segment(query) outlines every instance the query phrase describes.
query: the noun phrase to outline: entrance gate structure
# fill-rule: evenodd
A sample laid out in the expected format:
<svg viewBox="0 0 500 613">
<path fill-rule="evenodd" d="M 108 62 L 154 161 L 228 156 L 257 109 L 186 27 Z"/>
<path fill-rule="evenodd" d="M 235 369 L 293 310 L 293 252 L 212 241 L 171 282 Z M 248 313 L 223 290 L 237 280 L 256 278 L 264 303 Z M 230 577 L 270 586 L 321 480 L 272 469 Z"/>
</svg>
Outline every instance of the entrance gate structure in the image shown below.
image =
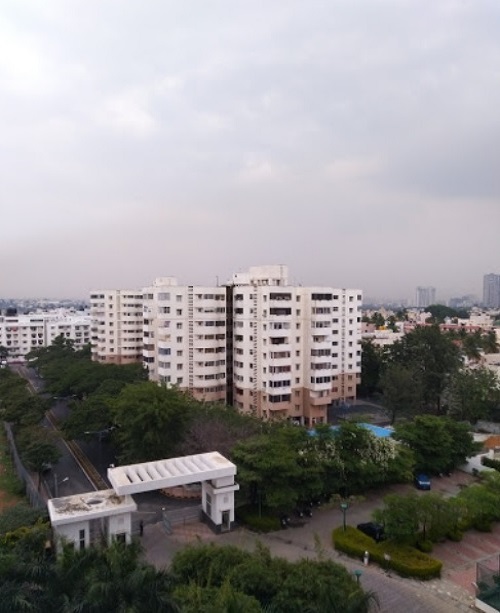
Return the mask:
<svg viewBox="0 0 500 613">
<path fill-rule="evenodd" d="M 138 493 L 202 482 L 202 519 L 217 533 L 228 531 L 233 527 L 235 519 L 234 506 L 234 492 L 240 488 L 235 482 L 236 466 L 218 452 L 207 453 L 109 468 L 108 477 L 113 489 L 93 492 L 48 500 L 48 507 L 51 523 L 56 535 L 80 548 L 87 548 L 91 543 L 92 524 L 98 519 L 101 523 L 101 527 L 109 542 L 117 538 L 127 542 L 131 541 L 132 513 L 138 509 L 131 495 Z M 62 546 L 58 540 L 58 549 Z"/>
<path fill-rule="evenodd" d="M 115 492 L 120 496 L 202 482 L 202 519 L 217 533 L 230 530 L 234 524 L 234 492 L 239 489 L 239 485 L 235 483 L 236 466 L 218 452 L 207 453 L 110 468 L 108 470 L 108 478 Z"/>
</svg>

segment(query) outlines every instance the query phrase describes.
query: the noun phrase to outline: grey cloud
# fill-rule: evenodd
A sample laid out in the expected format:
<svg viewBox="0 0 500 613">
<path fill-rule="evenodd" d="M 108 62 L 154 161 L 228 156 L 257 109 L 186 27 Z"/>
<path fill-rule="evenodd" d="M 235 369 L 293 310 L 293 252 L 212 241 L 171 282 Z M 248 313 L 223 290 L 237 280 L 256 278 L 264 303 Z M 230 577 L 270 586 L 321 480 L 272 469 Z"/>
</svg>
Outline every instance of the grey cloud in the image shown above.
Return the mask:
<svg viewBox="0 0 500 613">
<path fill-rule="evenodd" d="M 135 286 L 149 283 L 155 275 L 171 274 L 200 283 L 255 263 L 288 263 L 293 277 L 304 283 L 335 283 L 360 286 L 371 294 L 411 295 L 417 283 L 479 290 L 482 274 L 497 267 L 493 230 L 500 222 L 498 171 L 499 41 L 500 4 L 491 0 L 363 0 L 251 2 L 120 2 L 104 3 L 7 1 L 0 39 L 9 53 L 0 60 L 0 176 L 5 213 L 0 228 L 0 253 L 6 262 L 2 292 L 9 294 L 85 292 L 96 285 Z M 465 257 L 463 246 L 470 238 L 470 211 L 480 212 L 475 218 L 474 250 Z"/>
</svg>

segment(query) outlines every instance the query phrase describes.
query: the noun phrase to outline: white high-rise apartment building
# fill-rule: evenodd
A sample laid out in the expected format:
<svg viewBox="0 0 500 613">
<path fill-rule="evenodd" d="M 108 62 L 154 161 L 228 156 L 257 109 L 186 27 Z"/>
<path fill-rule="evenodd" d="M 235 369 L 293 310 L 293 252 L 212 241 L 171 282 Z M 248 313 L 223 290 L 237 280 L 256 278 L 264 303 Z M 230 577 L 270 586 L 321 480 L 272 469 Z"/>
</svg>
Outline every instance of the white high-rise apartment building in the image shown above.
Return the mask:
<svg viewBox="0 0 500 613">
<path fill-rule="evenodd" d="M 307 425 L 326 422 L 328 406 L 334 402 L 355 399 L 361 372 L 361 316 L 360 311 L 362 296 L 360 291 L 323 287 L 304 287 L 288 285 L 288 269 L 283 266 L 252 267 L 248 273 L 233 275 L 233 404 L 242 411 L 254 413 L 265 418 L 282 417 Z"/>
<path fill-rule="evenodd" d="M 144 346 L 143 351 L 144 361 L 149 371 L 150 379 L 166 385 L 174 385 L 191 393 L 198 400 L 225 402 L 227 390 L 226 370 L 227 366 L 226 355 L 227 334 L 226 329 L 226 287 L 179 286 L 175 277 L 157 278 L 152 287 L 143 289 L 144 321 Z"/>
<path fill-rule="evenodd" d="M 84 313 L 70 312 L 59 310 L 19 315 L 0 315 L 0 345 L 7 349 L 11 358 L 22 358 L 34 349 L 51 345 L 54 339 L 59 336 L 72 340 L 77 349 L 82 348 L 90 342 L 90 316 Z"/>
<path fill-rule="evenodd" d="M 416 302 L 415 306 L 419 308 L 425 308 L 431 305 L 436 303 L 436 289 L 433 287 L 416 287 Z"/>
<path fill-rule="evenodd" d="M 135 290 L 98 290 L 91 292 L 90 299 L 91 306 L 90 311 L 92 323 L 91 332 L 92 357 L 95 361 L 122 364 L 142 361 L 143 341 L 143 311 L 142 292 Z"/>
<path fill-rule="evenodd" d="M 240 410 L 268 418 L 279 417 L 307 425 L 326 422 L 328 406 L 333 403 L 354 400 L 361 373 L 361 292 L 357 290 L 288 285 L 288 267 L 282 266 L 251 267 L 247 273 L 236 273 L 226 286 L 211 287 L 181 286 L 174 277 L 159 278 L 142 292 L 94 292 L 91 297 L 93 320 L 93 358 L 105 361 L 125 361 L 123 356 L 138 359 L 141 352 L 151 380 L 187 391 L 199 400 L 227 402 Z M 125 334 L 124 323 L 133 312 L 133 321 L 127 321 L 129 336 Z"/>
<path fill-rule="evenodd" d="M 491 273 L 491 274 L 484 275 L 483 282 L 483 305 L 488 308 L 496 308 L 500 307 L 500 275 L 495 274 Z"/>
</svg>

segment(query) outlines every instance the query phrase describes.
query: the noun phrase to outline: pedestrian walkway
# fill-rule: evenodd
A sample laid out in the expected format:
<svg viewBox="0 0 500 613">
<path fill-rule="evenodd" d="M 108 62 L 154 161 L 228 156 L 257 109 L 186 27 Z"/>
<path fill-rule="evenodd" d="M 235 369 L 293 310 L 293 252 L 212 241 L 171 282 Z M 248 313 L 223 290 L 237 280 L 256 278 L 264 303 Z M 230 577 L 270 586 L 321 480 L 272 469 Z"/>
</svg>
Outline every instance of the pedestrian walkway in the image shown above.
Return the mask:
<svg viewBox="0 0 500 613">
<path fill-rule="evenodd" d="M 172 535 L 167 535 L 161 523 L 145 526 L 143 539 L 146 559 L 158 567 L 168 567 L 176 552 L 192 542 L 214 542 L 218 544 L 230 544 L 252 551 L 258 541 L 268 547 L 273 555 L 293 561 L 303 558 L 317 559 L 321 557 L 340 563 L 352 573 L 356 570 L 362 570 L 361 583 L 364 589 L 373 591 L 379 596 L 381 613 L 449 613 L 470 611 L 474 602 L 475 561 L 492 554 L 492 550 L 500 551 L 500 526 L 495 529 L 494 534 L 466 533 L 463 543 L 448 542 L 436 545 L 433 555 L 444 561 L 443 578 L 425 582 L 402 578 L 394 573 L 388 573 L 374 564 L 364 567 L 362 560 L 357 561 L 335 551 L 332 546 L 331 537 L 332 529 L 342 524 L 342 512 L 337 504 L 326 508 L 315 510 L 304 526 L 261 535 L 242 529 L 219 535 L 213 534 L 205 524 L 198 523 L 175 526 Z M 382 493 L 371 493 L 365 498 L 353 502 L 348 511 L 348 523 L 352 525 L 369 520 L 374 509 L 381 504 L 382 496 L 389 493 L 403 493 L 415 490 L 410 485 L 396 485 L 388 488 Z M 458 472 L 453 475 L 433 481 L 433 488 L 447 496 L 454 495 L 472 479 L 468 474 Z"/>
<path fill-rule="evenodd" d="M 472 598 L 464 601 L 464 595 L 457 589 L 452 589 L 449 583 L 437 581 L 425 583 L 401 578 L 393 574 L 388 574 L 374 565 L 364 567 L 361 560 L 357 562 L 337 552 L 327 543 L 318 539 L 308 526 L 273 533 L 258 535 L 242 528 L 222 535 L 214 535 L 204 524 L 200 523 L 177 527 L 171 535 L 167 535 L 161 523 L 145 525 L 142 541 L 145 551 L 145 559 L 159 568 L 168 568 L 175 554 L 189 543 L 204 542 L 214 542 L 221 545 L 228 544 L 252 551 L 258 542 L 269 548 L 273 555 L 292 561 L 296 561 L 302 558 L 319 559 L 317 558 L 331 559 L 343 565 L 352 573 L 356 570 L 362 570 L 361 583 L 364 589 L 375 591 L 380 600 L 380 613 L 449 613 L 469 611 Z M 309 540 L 306 545 L 305 533 L 309 533 Z"/>
</svg>

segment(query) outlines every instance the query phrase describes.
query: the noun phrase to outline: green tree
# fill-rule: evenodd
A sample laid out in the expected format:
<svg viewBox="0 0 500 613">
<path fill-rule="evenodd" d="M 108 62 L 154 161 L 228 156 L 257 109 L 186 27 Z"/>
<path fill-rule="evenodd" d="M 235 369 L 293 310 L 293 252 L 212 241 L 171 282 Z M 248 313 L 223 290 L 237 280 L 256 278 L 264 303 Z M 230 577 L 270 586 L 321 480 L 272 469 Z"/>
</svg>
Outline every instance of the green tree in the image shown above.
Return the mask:
<svg viewBox="0 0 500 613">
<path fill-rule="evenodd" d="M 162 388 L 153 383 L 146 382 L 128 385 L 124 387 L 117 398 L 113 400 L 111 408 L 112 420 L 118 427 L 115 433 L 115 440 L 119 446 L 119 456 L 121 461 L 134 462 L 140 462 L 160 459 L 174 456 L 177 448 L 184 435 L 186 425 L 195 402 L 187 395 L 173 388 Z"/>
<path fill-rule="evenodd" d="M 417 515 L 423 540 L 429 540 L 436 542 L 445 538 L 450 529 L 450 525 L 453 525 L 454 509 L 450 501 L 444 498 L 441 493 L 430 492 L 416 498 L 417 510 Z"/>
<path fill-rule="evenodd" d="M 385 532 L 388 538 L 398 542 L 412 545 L 416 543 L 420 522 L 418 507 L 418 496 L 414 493 L 404 496 L 393 494 L 384 497 L 384 507 L 375 511 L 373 515 L 375 520 L 384 525 Z"/>
<path fill-rule="evenodd" d="M 476 332 L 476 333 L 464 335 L 462 339 L 462 350 L 465 355 L 469 360 L 474 361 L 479 361 L 481 357 L 482 342 L 481 333 Z"/>
<path fill-rule="evenodd" d="M 176 593 L 182 601 L 188 584 L 202 607 L 205 603 L 203 589 L 209 588 L 214 589 L 221 588 L 230 594 L 245 594 L 256 599 L 265 610 L 275 613 L 303 613 L 307 611 L 350 611 L 354 613 L 365 613 L 373 600 L 373 596 L 362 591 L 353 578 L 343 567 L 331 561 L 300 560 L 294 564 L 279 558 L 272 558 L 266 548 L 259 546 L 253 553 L 230 546 L 218 547 L 212 544 L 208 545 L 203 544 L 188 547 L 176 554 L 171 567 L 175 583 L 182 586 L 182 594 L 176 589 Z M 328 608 L 334 602 L 336 608 Z M 212 609 L 206 609 L 212 613 L 217 613 Z M 186 609 L 193 612 L 197 609 Z"/>
<path fill-rule="evenodd" d="M 448 408 L 448 414 L 458 420 L 466 420 L 473 423 L 480 419 L 490 419 L 495 411 L 500 405 L 500 383 L 495 373 L 489 369 L 483 368 L 463 368 L 452 377 L 446 393 L 446 397 Z"/>
<path fill-rule="evenodd" d="M 397 321 L 395 315 L 390 315 L 387 321 L 387 328 L 393 332 L 397 332 L 399 329 L 397 325 Z"/>
<path fill-rule="evenodd" d="M 387 364 L 383 371 L 380 380 L 380 384 L 383 394 L 383 405 L 388 414 L 391 424 L 394 424 L 396 417 L 404 415 L 405 416 L 416 414 L 421 406 L 423 401 L 423 389 L 420 372 L 417 367 L 411 364 L 407 365 L 397 362 Z"/>
<path fill-rule="evenodd" d="M 488 480 L 484 481 L 480 484 L 474 484 L 464 489 L 459 493 L 458 498 L 464 505 L 469 524 L 481 530 L 490 531 L 492 522 L 500 520 L 500 486 L 499 473 L 492 476 L 488 475 Z"/>
<path fill-rule="evenodd" d="M 286 510 L 296 505 L 299 500 L 308 496 L 314 489 L 318 494 L 321 488 L 320 472 L 315 464 L 308 464 L 301 461 L 309 442 L 307 432 L 293 426 L 280 426 L 266 433 L 241 442 L 234 447 L 231 458 L 238 466 L 238 474 L 243 496 L 250 502 L 258 506 L 260 511 L 264 505 L 269 508 Z"/>
<path fill-rule="evenodd" d="M 388 351 L 388 362 L 397 363 L 414 368 L 418 371 L 420 380 L 422 384 L 422 394 L 424 402 L 430 409 L 438 414 L 442 414 L 442 397 L 449 383 L 450 378 L 457 372 L 461 364 L 460 351 L 451 338 L 441 332 L 438 326 L 419 326 L 391 346 Z"/>
<path fill-rule="evenodd" d="M 38 488 L 39 490 L 42 482 L 42 473 L 58 462 L 62 452 L 57 448 L 53 442 L 46 437 L 35 436 L 29 443 L 23 446 L 21 453 L 21 457 L 27 469 L 37 472 L 38 478 Z"/>
<path fill-rule="evenodd" d="M 62 425 L 62 429 L 65 435 L 70 439 L 78 440 L 86 437 L 88 432 L 91 432 L 93 437 L 95 432 L 103 432 L 109 429 L 112 425 L 112 416 L 111 411 L 112 397 L 95 394 L 84 400 L 78 400 L 71 403 L 71 411 L 69 415 Z"/>
<path fill-rule="evenodd" d="M 497 338 L 496 331 L 494 329 L 487 331 L 487 333 L 483 335 L 482 340 L 482 347 L 485 353 L 499 353 L 500 347 Z"/>
<path fill-rule="evenodd" d="M 358 394 L 363 397 L 370 397 L 380 389 L 380 377 L 383 364 L 383 353 L 381 349 L 373 344 L 370 340 L 363 340 L 361 348 L 361 382 L 358 388 Z"/>
<path fill-rule="evenodd" d="M 217 403 L 212 404 L 201 403 L 193 406 L 192 415 L 186 427 L 185 433 L 179 448 L 180 455 L 188 455 L 208 452 L 216 450 L 226 457 L 230 456 L 234 447 L 237 443 L 261 432 L 263 425 L 262 420 L 250 415 L 243 414 L 231 407 L 224 406 Z"/>
<path fill-rule="evenodd" d="M 457 310 L 447 306 L 439 304 L 435 304 L 427 307 L 426 310 L 427 312 L 431 313 L 431 319 L 433 323 L 444 323 L 446 318 L 460 318 L 464 319 L 469 317 L 469 313 L 465 310 Z"/>
<path fill-rule="evenodd" d="M 467 425 L 455 421 L 446 417 L 441 417 L 430 415 L 422 415 L 416 417 L 413 422 L 398 423 L 395 427 L 395 438 L 408 445 L 415 455 L 416 468 L 421 471 L 437 474 L 449 471 L 461 464 L 465 463 L 466 459 L 478 451 L 478 447 L 475 443 Z"/>
<path fill-rule="evenodd" d="M 19 502 L 18 504 L 3 509 L 0 513 L 0 536 L 4 535 L 9 532 L 11 532 L 23 527 L 34 525 L 39 520 L 47 519 L 46 514 L 38 509 L 35 509 L 24 502 Z"/>
<path fill-rule="evenodd" d="M 383 315 L 379 312 L 378 311 L 373 314 L 371 318 L 370 323 L 374 324 L 377 328 L 381 328 L 385 326 L 385 319 Z"/>
</svg>

